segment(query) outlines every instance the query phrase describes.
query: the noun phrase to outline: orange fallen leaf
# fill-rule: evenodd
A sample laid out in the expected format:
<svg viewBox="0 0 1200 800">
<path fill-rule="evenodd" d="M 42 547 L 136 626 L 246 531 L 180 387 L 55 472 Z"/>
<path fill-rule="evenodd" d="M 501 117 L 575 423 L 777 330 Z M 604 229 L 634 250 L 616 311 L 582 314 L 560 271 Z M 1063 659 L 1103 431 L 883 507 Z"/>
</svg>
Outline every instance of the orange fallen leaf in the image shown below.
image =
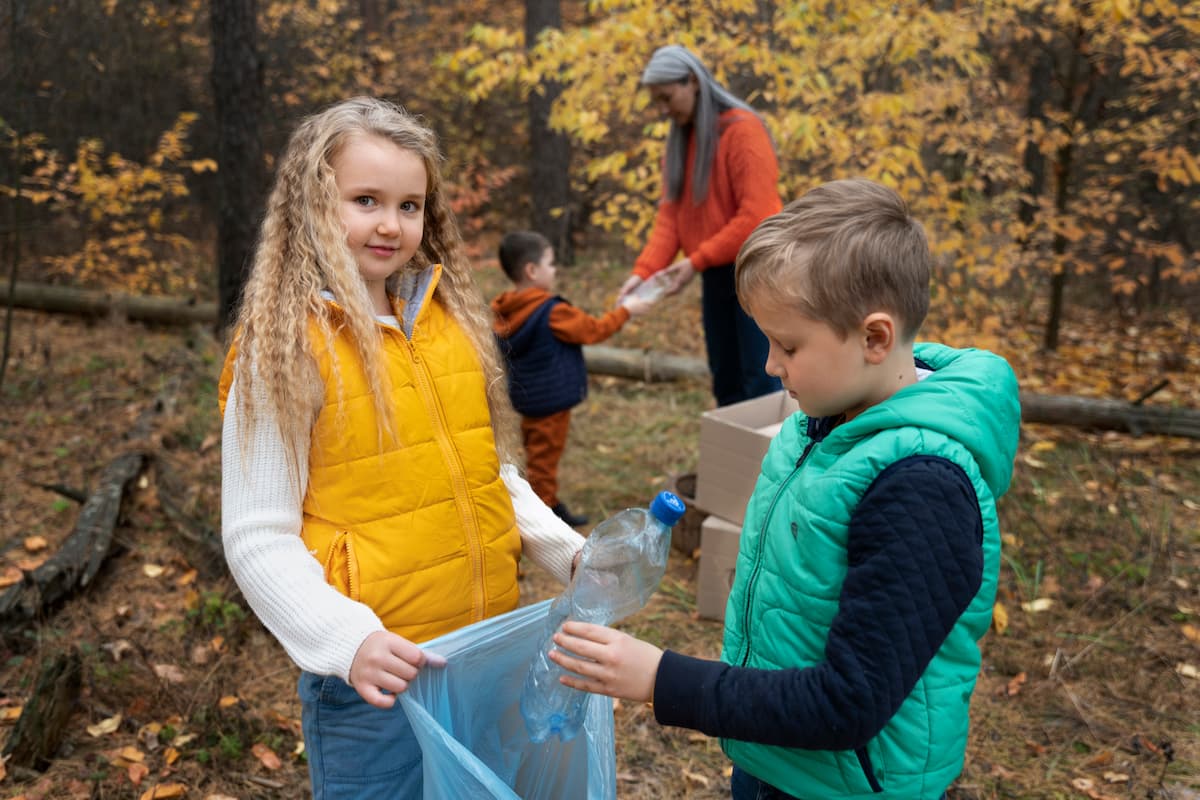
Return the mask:
<svg viewBox="0 0 1200 800">
<path fill-rule="evenodd" d="M 139 786 L 143 779 L 148 775 L 150 770 L 144 763 L 131 763 L 127 769 L 127 775 L 131 783 L 135 786 Z"/>
<path fill-rule="evenodd" d="M 19 583 L 23 578 L 23 572 L 18 568 L 14 566 L 6 566 L 0 573 L 0 588 L 5 588 Z"/>
<path fill-rule="evenodd" d="M 16 567 L 21 570 L 27 572 L 32 572 L 42 565 L 47 558 L 44 556 L 16 559 L 14 561 Z"/>
<path fill-rule="evenodd" d="M 281 768 L 282 763 L 278 756 L 268 746 L 260 742 L 253 745 L 251 749 L 252 754 L 269 770 L 275 770 Z"/>
<path fill-rule="evenodd" d="M 168 747 L 164 752 L 164 761 L 169 766 L 174 764 L 180 756 L 180 751 L 173 747 Z"/>
<path fill-rule="evenodd" d="M 1190 624 L 1184 624 L 1182 627 L 1182 631 L 1185 637 L 1192 642 L 1200 644 L 1200 629 Z"/>
<path fill-rule="evenodd" d="M 187 586 L 193 583 L 196 579 L 198 575 L 198 571 L 194 568 L 187 571 L 176 580 L 176 584 L 181 587 Z"/>
<path fill-rule="evenodd" d="M 1027 676 L 1025 672 L 1021 672 L 1009 680 L 1008 682 L 998 693 L 1004 696 L 1011 697 L 1020 693 L 1022 687 L 1027 680 Z"/>
<path fill-rule="evenodd" d="M 999 602 L 995 602 L 993 610 L 993 627 L 998 634 L 1003 635 L 1009 626 L 1009 618 L 1008 613 L 1004 605 Z"/>
<path fill-rule="evenodd" d="M 177 783 L 159 785 L 149 789 L 140 796 L 139 800 L 168 800 L 171 798 L 176 798 L 183 797 L 186 792 L 186 786 Z"/>
<path fill-rule="evenodd" d="M 39 535 L 33 535 L 25 538 L 23 542 L 24 549 L 30 553 L 37 553 L 47 548 L 48 544 L 45 538 Z"/>
<path fill-rule="evenodd" d="M 225 709 L 240 702 L 240 699 L 236 696 L 231 695 L 221 696 L 218 702 L 218 707 L 221 709 Z"/>
<path fill-rule="evenodd" d="M 132 746 L 127 746 L 119 750 L 117 755 L 124 760 L 134 763 L 138 763 L 144 761 L 145 755 L 140 750 Z"/>
<path fill-rule="evenodd" d="M 23 706 L 13 706 L 0 709 L 0 724 L 8 724 L 15 723 L 22 713 Z"/>
</svg>

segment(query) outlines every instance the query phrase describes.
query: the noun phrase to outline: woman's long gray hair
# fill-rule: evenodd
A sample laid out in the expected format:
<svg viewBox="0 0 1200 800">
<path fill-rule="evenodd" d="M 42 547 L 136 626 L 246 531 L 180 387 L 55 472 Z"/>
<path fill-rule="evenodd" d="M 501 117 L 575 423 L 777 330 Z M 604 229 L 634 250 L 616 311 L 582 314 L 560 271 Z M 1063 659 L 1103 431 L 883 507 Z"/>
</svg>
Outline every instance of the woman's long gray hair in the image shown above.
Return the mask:
<svg viewBox="0 0 1200 800">
<path fill-rule="evenodd" d="M 742 109 L 758 116 L 750 106 L 715 80 L 709 71 L 695 54 L 680 45 L 667 45 L 656 50 L 642 73 L 641 84 L 647 86 L 684 82 L 690 76 L 695 76 L 698 88 L 691 126 L 694 130 L 696 142 L 692 178 L 692 195 L 694 204 L 701 204 L 707 195 L 710 175 L 719 137 L 718 118 L 721 113 L 732 108 Z M 672 121 L 667 141 L 666 164 L 666 199 L 673 201 L 678 200 L 683 188 L 689 131 Z"/>
</svg>

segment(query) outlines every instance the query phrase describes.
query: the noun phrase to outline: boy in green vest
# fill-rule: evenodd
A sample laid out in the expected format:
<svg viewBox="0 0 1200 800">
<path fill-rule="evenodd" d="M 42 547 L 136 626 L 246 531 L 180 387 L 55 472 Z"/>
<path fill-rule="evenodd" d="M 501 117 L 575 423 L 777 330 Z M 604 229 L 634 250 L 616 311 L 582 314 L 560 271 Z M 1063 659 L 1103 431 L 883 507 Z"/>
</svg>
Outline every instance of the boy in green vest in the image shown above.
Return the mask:
<svg viewBox="0 0 1200 800">
<path fill-rule="evenodd" d="M 1015 376 L 1004 359 L 983 351 L 914 343 L 928 307 L 931 256 L 924 232 L 895 191 L 859 178 L 821 185 L 760 224 L 737 255 L 736 284 L 739 301 L 770 339 L 765 371 L 778 377 L 802 409 L 787 419 L 766 455 L 746 513 L 719 662 L 696 659 L 653 646 L 607 627 L 568 621 L 554 639 L 561 648 L 551 658 L 574 674 L 562 680 L 572 687 L 636 701 L 653 701 L 656 720 L 719 737 L 733 763 L 733 799 L 940 798 L 962 769 L 967 740 L 969 703 L 981 662 L 978 641 L 990 627 L 999 569 L 1000 539 L 996 502 L 1009 486 L 1018 438 L 1020 410 Z"/>
</svg>

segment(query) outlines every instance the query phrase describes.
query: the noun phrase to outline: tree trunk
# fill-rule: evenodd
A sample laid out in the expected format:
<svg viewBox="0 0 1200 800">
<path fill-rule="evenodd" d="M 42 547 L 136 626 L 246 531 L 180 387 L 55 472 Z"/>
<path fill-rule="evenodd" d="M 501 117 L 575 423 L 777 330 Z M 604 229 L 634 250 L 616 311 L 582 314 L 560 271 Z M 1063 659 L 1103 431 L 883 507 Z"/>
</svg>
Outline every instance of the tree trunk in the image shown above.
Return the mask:
<svg viewBox="0 0 1200 800">
<path fill-rule="evenodd" d="M 570 236 L 572 219 L 569 180 L 570 144 L 565 134 L 551 130 L 549 121 L 553 103 L 562 91 L 556 82 L 547 81 L 531 90 L 528 102 L 530 145 L 529 174 L 533 229 L 545 236 L 554 247 L 557 261 L 565 265 L 573 263 L 574 253 Z M 532 51 L 542 30 L 561 28 L 560 0 L 526 0 L 525 40 L 527 52 Z"/>
<path fill-rule="evenodd" d="M 33 693 L 24 707 L 4 748 L 3 754 L 9 757 L 9 766 L 38 770 L 46 769 L 60 745 L 66 731 L 66 723 L 74 710 L 82 687 L 82 662 L 78 651 L 72 647 L 67 651 L 46 658 L 41 665 Z"/>
<path fill-rule="evenodd" d="M 0 634 L 11 638 L 44 612 L 90 584 L 99 571 L 110 550 L 114 528 L 118 520 L 125 488 L 141 470 L 145 456 L 135 452 L 119 456 L 108 465 L 101 476 L 99 486 L 82 508 L 73 531 L 54 555 L 27 575 L 22 582 L 9 587 L 0 596 Z"/>
<path fill-rule="evenodd" d="M 250 266 L 264 191 L 263 162 L 259 117 L 263 104 L 261 66 L 256 46 L 256 0 L 212 0 L 210 16 L 213 48 L 212 79 L 218 136 L 219 185 L 218 240 L 219 329 L 224 330 L 232 321 Z"/>
<path fill-rule="evenodd" d="M 203 303 L 190 299 L 140 296 L 17 281 L 11 294 L 5 286 L 0 286 L 0 293 L 17 307 L 51 312 L 68 313 L 89 317 L 119 316 L 134 321 L 166 324 L 195 323 L 213 323 L 217 318 L 217 306 L 213 303 Z"/>
</svg>

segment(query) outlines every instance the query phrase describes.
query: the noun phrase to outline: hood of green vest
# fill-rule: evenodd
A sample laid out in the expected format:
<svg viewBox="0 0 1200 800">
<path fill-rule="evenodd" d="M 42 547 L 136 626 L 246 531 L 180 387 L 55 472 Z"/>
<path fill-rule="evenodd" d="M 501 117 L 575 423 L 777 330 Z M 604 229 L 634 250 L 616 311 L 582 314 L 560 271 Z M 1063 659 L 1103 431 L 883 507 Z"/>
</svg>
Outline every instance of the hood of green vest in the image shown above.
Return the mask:
<svg viewBox="0 0 1200 800">
<path fill-rule="evenodd" d="M 956 349 L 937 344 L 916 344 L 915 357 L 933 368 L 933 373 L 835 429 L 827 443 L 836 447 L 835 440 L 844 437 L 847 446 L 878 431 L 903 426 L 917 426 L 942 433 L 966 447 L 979 465 L 982 476 L 997 498 L 1003 494 L 1010 484 L 1018 442 L 1020 413 L 1016 377 L 1003 357 L 978 349 Z"/>
</svg>

